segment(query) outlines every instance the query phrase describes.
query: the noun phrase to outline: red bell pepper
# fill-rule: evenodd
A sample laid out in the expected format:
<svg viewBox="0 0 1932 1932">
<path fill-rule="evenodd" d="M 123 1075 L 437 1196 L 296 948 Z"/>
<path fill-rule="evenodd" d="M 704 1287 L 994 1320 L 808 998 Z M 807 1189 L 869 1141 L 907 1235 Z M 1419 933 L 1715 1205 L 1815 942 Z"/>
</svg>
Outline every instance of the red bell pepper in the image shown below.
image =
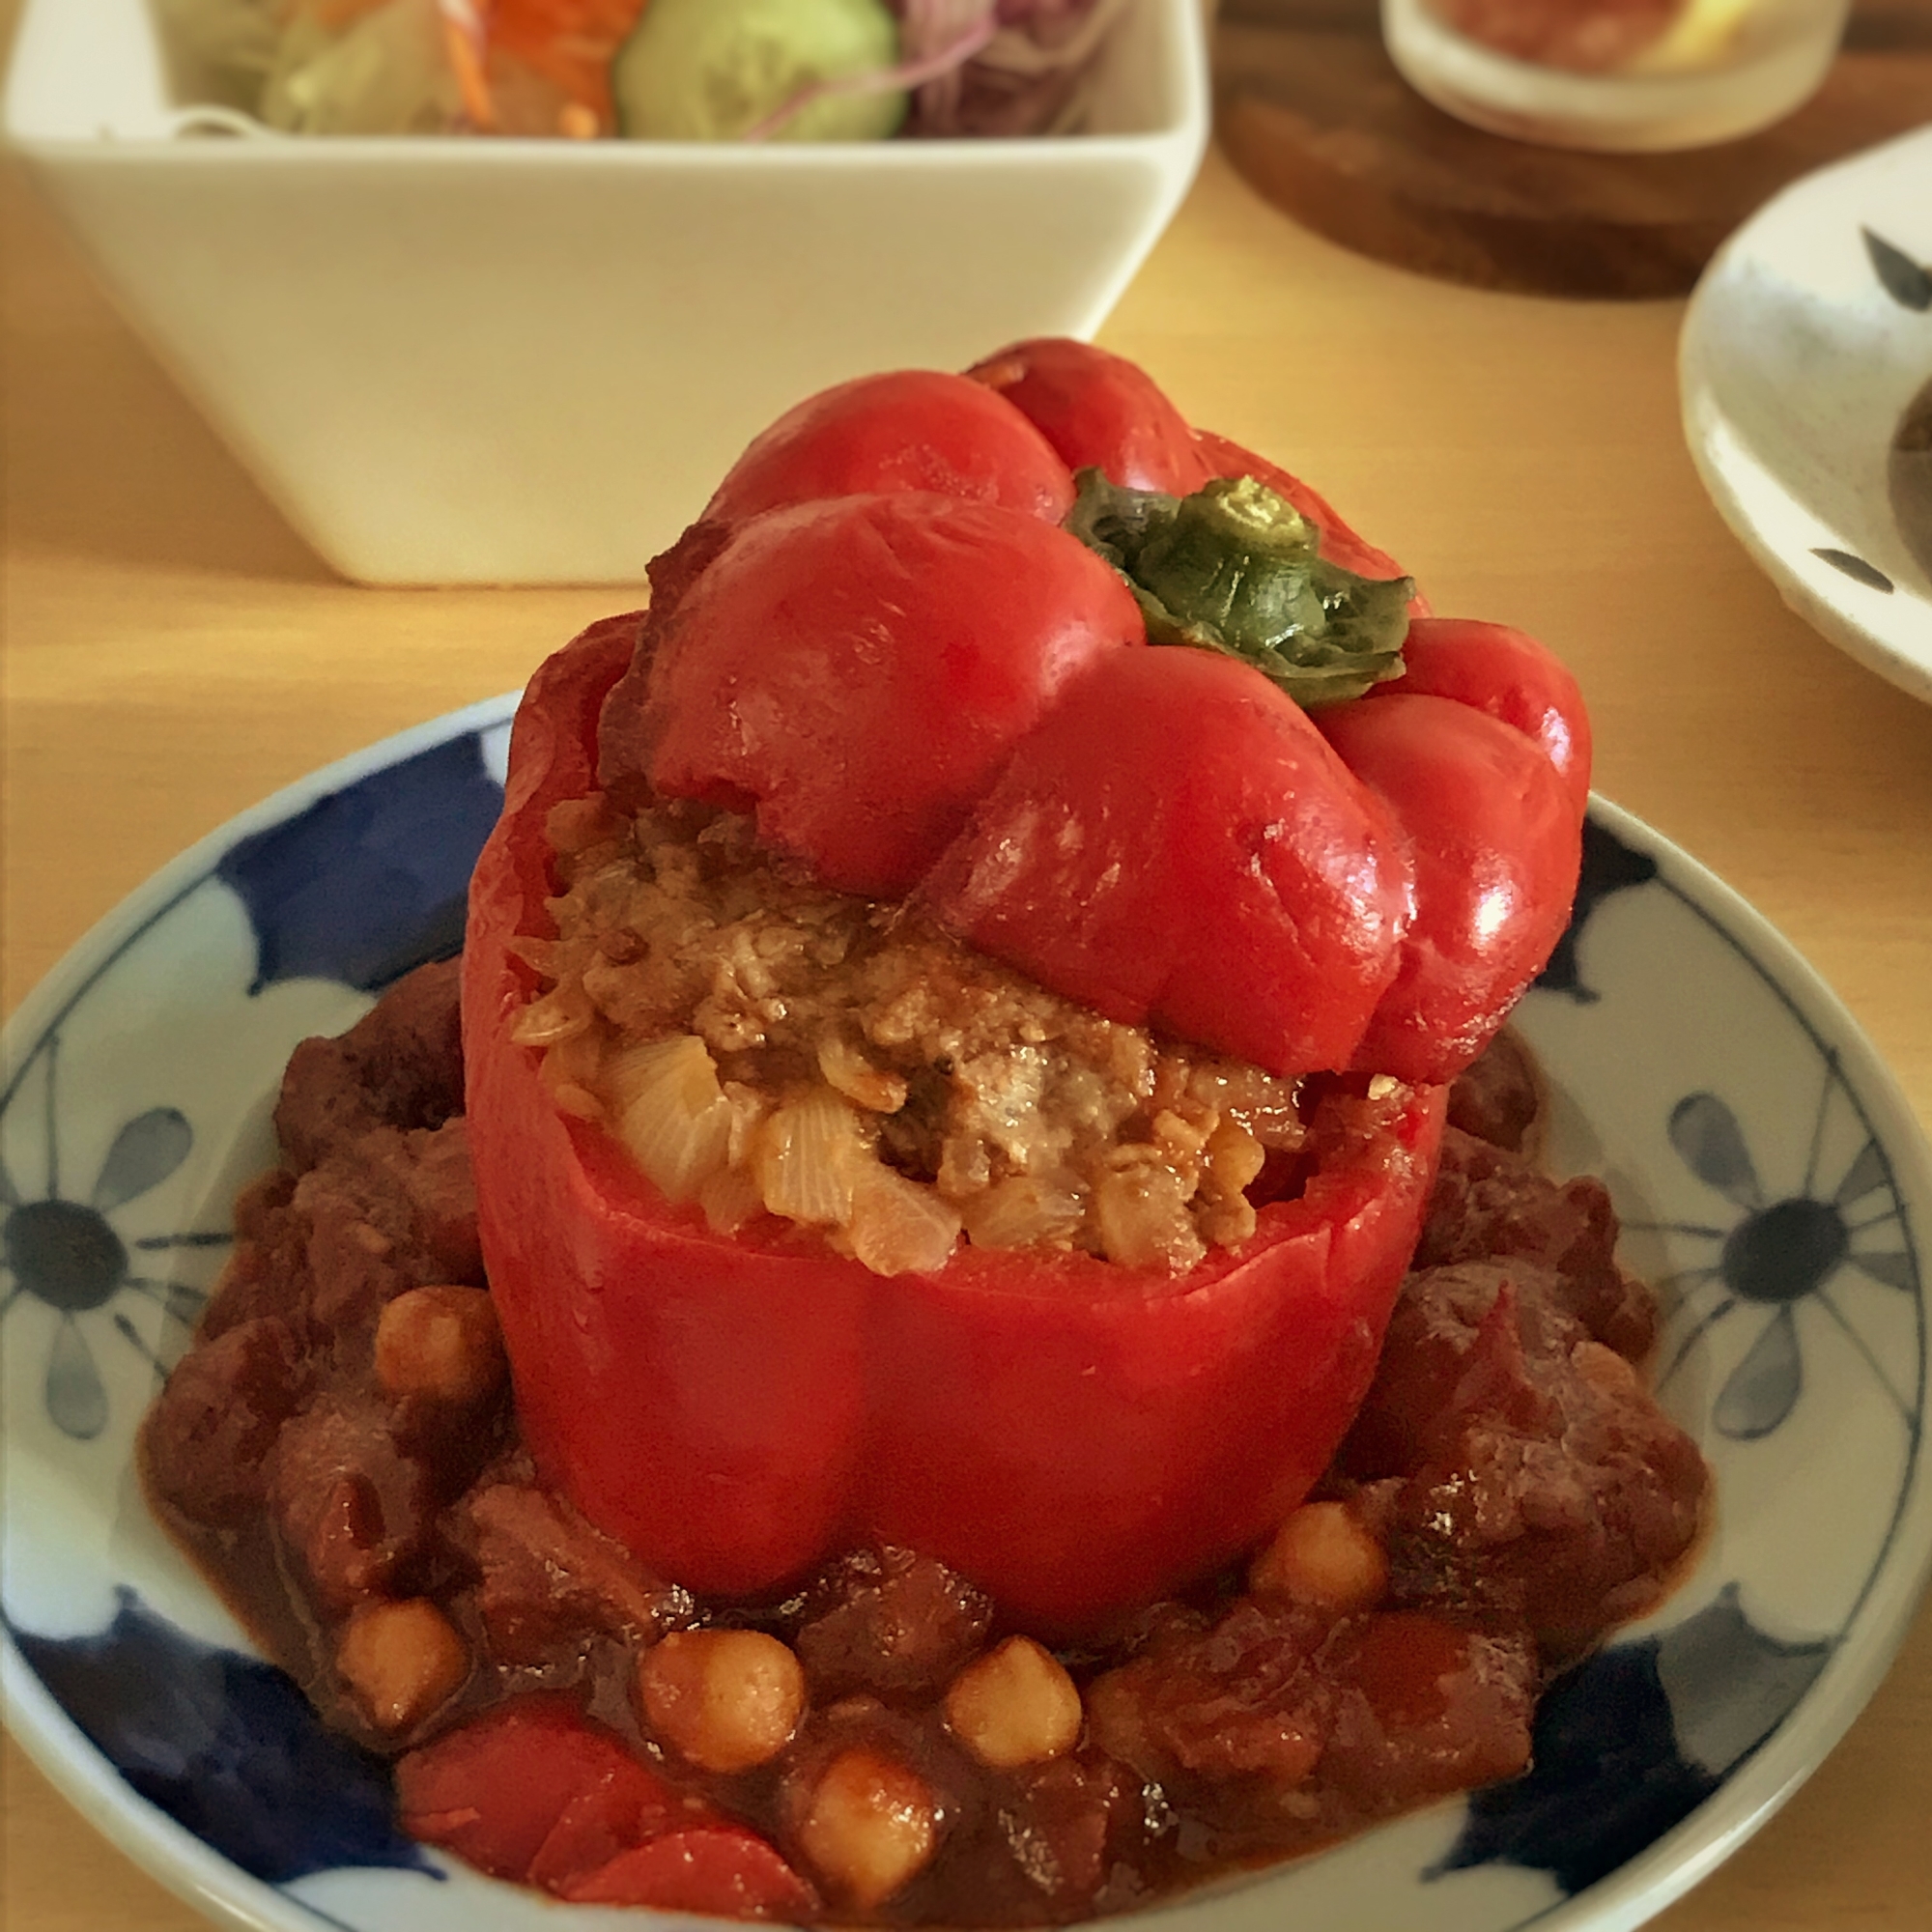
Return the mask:
<svg viewBox="0 0 1932 1932">
<path fill-rule="evenodd" d="M 568 1696 L 540 1693 L 515 1699 L 403 1756 L 395 1770 L 401 1822 L 412 1837 L 446 1847 L 492 1876 L 558 1889 L 650 1836 L 690 1821 L 681 1794 L 639 1759 L 614 1733 L 587 1721 Z"/>
<path fill-rule="evenodd" d="M 1150 1022 L 1283 1074 L 1351 1067 L 1446 1082 L 1477 1054 L 1560 937 L 1578 872 L 1589 731 L 1574 680 L 1540 644 L 1495 625 L 1403 616 L 1411 584 L 1298 481 L 1221 439 L 1200 436 L 1133 364 L 1079 342 L 1017 344 L 960 379 L 865 378 L 791 413 L 736 465 L 666 587 L 650 635 L 606 709 L 599 768 L 607 781 L 755 810 L 761 835 L 836 888 L 895 898 L 916 894 L 957 936 L 1120 1021 Z M 1156 621 L 1201 642 L 1188 612 L 1269 573 L 1343 640 L 1293 661 L 1220 640 L 1239 663 L 1184 650 L 1133 650 Z M 1065 527 L 980 497 L 1009 451 L 1025 499 L 1044 450 L 1052 461 L 1160 487 L 1173 523 L 1151 546 L 1133 501 L 1078 507 Z M 956 478 L 968 500 L 904 488 L 784 503 L 794 489 L 889 482 L 899 474 Z M 1228 472 L 1254 475 L 1291 508 L 1262 494 L 1185 519 Z"/>
<path fill-rule="evenodd" d="M 513 941 L 548 932 L 549 807 L 595 790 L 599 706 L 632 658 L 636 618 L 598 625 L 539 670 L 518 714 L 504 813 L 475 870 L 463 982 L 468 1101 L 485 1253 L 514 1371 L 519 1413 L 539 1466 L 593 1520 L 676 1579 L 700 1589 L 751 1593 L 780 1585 L 815 1560 L 868 1536 L 912 1545 L 952 1564 L 1038 1629 L 1080 1631 L 1205 1572 L 1257 1542 L 1317 1478 L 1366 1387 L 1430 1183 L 1443 1107 L 1439 1089 L 1368 1101 L 1338 1089 L 1317 1119 L 1315 1169 L 1298 1197 L 1263 1206 L 1254 1236 L 1178 1277 L 1070 1255 L 963 1249 L 938 1273 L 879 1278 L 785 1224 L 762 1219 L 728 1238 L 661 1197 L 612 1139 L 553 1107 L 533 1051 L 511 1043 L 510 1022 L 537 988 Z"/>
<path fill-rule="evenodd" d="M 1450 699 L 1480 710 L 1534 741 L 1562 778 L 1577 814 L 1587 808 L 1593 744 L 1588 715 L 1575 678 L 1548 650 L 1525 635 L 1502 625 L 1475 620 L 1421 616 L 1409 624 L 1403 649 L 1405 671 L 1399 680 L 1375 686 L 1368 696 L 1425 694 Z"/>
<path fill-rule="evenodd" d="M 1080 344 L 1024 344 L 963 379 L 868 378 L 794 412 L 747 453 L 688 536 L 653 567 L 654 612 L 598 626 L 538 672 L 518 717 L 505 813 L 476 870 L 465 977 L 466 1057 L 483 1237 L 532 1451 L 589 1519 L 699 1590 L 758 1593 L 858 1539 L 906 1542 L 955 1566 L 1041 1630 L 1083 1630 L 1202 1573 L 1259 1538 L 1319 1474 L 1364 1388 L 1427 1192 L 1442 1108 L 1435 1087 L 1371 1102 L 1361 1075 L 1445 1082 L 1477 1052 L 1561 932 L 1577 872 L 1589 737 L 1574 683 L 1539 645 L 1500 627 L 1410 619 L 1407 676 L 1389 662 L 1412 586 L 1298 481 L 1187 425 L 1139 370 Z M 961 1248 L 939 1271 L 879 1280 L 791 1225 L 764 1218 L 727 1238 L 666 1201 L 603 1131 L 556 1112 L 510 1024 L 539 987 L 515 942 L 549 934 L 549 807 L 604 788 L 622 806 L 654 789 L 755 811 L 763 836 L 840 889 L 920 899 L 953 931 L 1072 998 L 1287 1073 L 1356 1068 L 1321 1104 L 1313 1167 L 1296 1198 L 1264 1205 L 1255 1236 L 1176 1277 L 1062 1254 Z M 1200 580 L 1322 614 L 1303 657 L 1202 637 L 1168 591 Z M 1162 498 L 1117 501 L 1089 474 L 1065 529 L 1054 527 L 1056 478 L 1067 467 L 1162 486 Z M 1186 548 L 1203 526 L 1264 532 L 1232 574 Z M 1210 649 L 1149 648 L 1159 627 Z"/>
<path fill-rule="evenodd" d="M 1415 910 L 1397 951 L 1398 970 L 1354 1051 L 1354 1065 L 1416 1081 L 1450 1080 L 1480 1053 L 1547 959 L 1563 930 L 1580 863 L 1580 817 L 1558 772 L 1532 740 L 1489 716 L 1449 699 L 1417 694 L 1336 707 L 1318 721 L 1321 732 L 1350 769 L 1393 808 L 1406 837 L 1412 867 Z"/>
</svg>

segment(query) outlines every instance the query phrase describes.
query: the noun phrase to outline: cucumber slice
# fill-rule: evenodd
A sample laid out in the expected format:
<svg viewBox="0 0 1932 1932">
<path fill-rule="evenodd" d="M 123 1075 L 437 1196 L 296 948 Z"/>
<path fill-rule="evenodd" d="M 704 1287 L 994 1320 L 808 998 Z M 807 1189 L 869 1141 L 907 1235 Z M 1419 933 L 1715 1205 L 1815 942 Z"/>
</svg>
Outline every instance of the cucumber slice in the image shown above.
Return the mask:
<svg viewBox="0 0 1932 1932">
<path fill-rule="evenodd" d="M 633 139 L 726 140 L 742 138 L 808 89 L 825 82 L 891 69 L 900 60 L 897 22 L 883 0 L 650 0 L 638 26 L 617 55 L 611 75 L 620 132 Z M 833 94 L 814 100 L 775 129 L 773 139 L 831 141 L 881 139 L 896 131 L 909 100 L 903 90 Z"/>
</svg>

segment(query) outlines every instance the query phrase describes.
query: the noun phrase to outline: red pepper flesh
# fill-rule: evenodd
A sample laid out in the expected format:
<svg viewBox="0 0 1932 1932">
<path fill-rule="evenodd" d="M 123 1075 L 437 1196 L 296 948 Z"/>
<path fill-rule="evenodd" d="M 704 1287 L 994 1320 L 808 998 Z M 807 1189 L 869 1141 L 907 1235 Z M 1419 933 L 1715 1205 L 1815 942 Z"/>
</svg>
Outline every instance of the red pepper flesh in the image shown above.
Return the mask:
<svg viewBox="0 0 1932 1932">
<path fill-rule="evenodd" d="M 857 494 L 925 492 L 997 504 L 1057 525 L 1071 506 L 1075 493 L 1070 472 L 1037 427 L 1007 401 L 964 376 L 917 369 L 860 378 L 815 395 L 789 411 L 754 440 L 728 471 L 702 513 L 705 520 L 736 523 L 773 507 Z"/>
<path fill-rule="evenodd" d="M 879 1278 L 789 1226 L 766 1218 L 726 1238 L 662 1198 L 614 1141 L 552 1106 L 533 1050 L 513 1044 L 508 1027 L 536 985 L 511 942 L 548 932 L 549 806 L 594 790 L 597 710 L 636 642 L 637 618 L 599 625 L 539 670 L 517 717 L 505 811 L 475 870 L 464 983 L 465 1064 L 483 1240 L 526 1433 L 540 1468 L 597 1524 L 692 1588 L 748 1594 L 779 1587 L 816 1560 L 868 1537 L 912 1544 L 951 1563 L 1038 1630 L 1086 1631 L 1218 1565 L 1262 1538 L 1320 1473 L 1367 1385 L 1432 1178 L 1444 1096 L 1435 1088 L 1379 1103 L 1336 1097 L 1318 1135 L 1322 1156 L 1299 1198 L 1263 1207 L 1256 1236 L 1178 1277 L 1076 1256 L 963 1249 L 938 1273 Z"/>
<path fill-rule="evenodd" d="M 402 1757 L 396 1771 L 400 1821 L 412 1836 L 445 1847 L 493 1876 L 555 1889 L 683 1817 L 681 1795 L 639 1760 L 614 1734 L 588 1722 L 566 1696 L 541 1693 L 518 1698 Z M 607 1822 L 609 1836 L 585 1826 L 593 1809 Z M 564 1838 L 575 1837 L 580 1860 L 563 1855 Z"/>
<path fill-rule="evenodd" d="M 1181 496 L 1193 493 L 1216 474 L 1183 417 L 1154 383 L 1134 363 L 1094 346 L 1065 338 L 1038 338 L 1016 343 L 973 366 L 967 376 L 1004 398 L 1037 428 L 1071 471 L 1096 467 L 1122 486 Z"/>
<path fill-rule="evenodd" d="M 1127 652 L 1094 667 L 1020 747 L 958 840 L 920 887 L 941 923 L 979 948 L 1118 1021 L 1153 1024 L 1284 1074 L 1347 1065 L 1394 973 L 1407 908 L 1408 862 L 1389 813 L 1331 752 L 1308 715 L 1246 665 L 1208 652 L 1169 648 Z"/>
<path fill-rule="evenodd" d="M 571 1903 L 652 1908 L 738 1919 L 754 1918 L 801 1922 L 817 1912 L 817 1894 L 767 1841 L 742 1827 L 722 1824 L 671 1833 L 619 1854 L 610 1863 L 574 1881 L 559 1893 Z"/>
<path fill-rule="evenodd" d="M 1420 616 L 1411 620 L 1403 647 L 1405 669 L 1402 678 L 1371 688 L 1369 697 L 1421 694 L 1452 699 L 1492 716 L 1537 744 L 1564 781 L 1578 816 L 1588 807 L 1593 743 L 1589 717 L 1576 679 L 1555 656 L 1533 639 L 1507 626 L 1479 620 Z"/>
<path fill-rule="evenodd" d="M 536 1693 L 517 1698 L 405 1755 L 396 1770 L 403 1828 L 423 1841 L 443 1846 L 492 1876 L 537 1887 L 568 1900 L 701 1912 L 728 1918 L 797 1918 L 816 1910 L 816 1894 L 769 1842 L 664 1780 L 610 1731 L 586 1719 L 565 1694 Z"/>
<path fill-rule="evenodd" d="M 1534 739 L 1487 714 L 1445 697 L 1396 692 L 1386 697 L 1325 708 L 1316 723 L 1347 766 L 1388 803 L 1404 830 L 1413 869 L 1415 911 L 1403 935 L 1396 973 L 1355 1051 L 1355 1065 L 1414 1081 L 1450 1080 L 1476 1057 L 1546 961 L 1564 928 L 1580 866 L 1580 812 L 1565 779 Z"/>
<path fill-rule="evenodd" d="M 619 761 L 608 732 L 602 757 L 647 773 L 658 793 L 753 809 L 765 843 L 806 859 L 835 890 L 894 898 L 906 894 L 957 834 L 1007 756 L 1075 675 L 1096 656 L 1145 641 L 1141 614 L 1128 588 L 1094 552 L 1052 525 L 999 506 L 908 492 L 847 497 L 773 511 L 744 524 L 688 591 L 633 681 L 646 685 L 641 706 L 621 691 L 611 716 L 637 717 L 636 739 Z"/>
</svg>

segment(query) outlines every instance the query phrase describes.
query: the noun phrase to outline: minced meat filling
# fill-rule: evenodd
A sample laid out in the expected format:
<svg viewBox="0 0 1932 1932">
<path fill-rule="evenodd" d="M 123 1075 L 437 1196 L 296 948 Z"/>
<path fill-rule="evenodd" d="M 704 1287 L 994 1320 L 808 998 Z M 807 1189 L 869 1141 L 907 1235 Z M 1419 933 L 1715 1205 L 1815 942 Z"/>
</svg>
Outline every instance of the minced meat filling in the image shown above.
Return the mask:
<svg viewBox="0 0 1932 1932">
<path fill-rule="evenodd" d="M 1300 1084 L 1109 1021 L 961 946 L 910 910 L 825 891 L 758 850 L 750 819 L 683 803 L 621 818 L 598 797 L 557 806 L 550 823 L 562 891 L 551 903 L 557 937 L 524 945 L 548 986 L 518 1021 L 517 1039 L 546 1049 L 545 1077 L 559 1106 L 608 1124 L 671 1200 L 697 1202 L 714 1227 L 729 1232 L 761 1211 L 822 1227 L 833 1243 L 882 1274 L 940 1265 L 961 1236 L 978 1245 L 1077 1247 L 1121 1264 L 1183 1269 L 1255 1232 L 1249 1190 L 1270 1163 L 1287 1164 L 1306 1140 Z"/>
</svg>

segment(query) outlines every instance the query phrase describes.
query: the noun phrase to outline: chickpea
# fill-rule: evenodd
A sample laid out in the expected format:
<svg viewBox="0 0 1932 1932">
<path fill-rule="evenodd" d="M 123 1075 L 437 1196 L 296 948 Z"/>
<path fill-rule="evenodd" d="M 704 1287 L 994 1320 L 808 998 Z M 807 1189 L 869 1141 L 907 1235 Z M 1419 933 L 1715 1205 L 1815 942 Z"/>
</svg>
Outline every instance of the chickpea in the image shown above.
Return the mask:
<svg viewBox="0 0 1932 1932">
<path fill-rule="evenodd" d="M 655 1736 L 698 1768 L 721 1774 L 736 1773 L 765 1763 L 778 1754 L 793 1736 L 807 1703 L 803 1667 L 787 1645 L 767 1634 L 744 1630 L 698 1630 L 671 1634 L 644 1653 L 639 1664 L 639 1696 L 646 1721 Z"/>
<path fill-rule="evenodd" d="M 906 1765 L 870 1747 L 853 1747 L 834 1757 L 814 1785 L 796 1833 L 799 1848 L 821 1879 L 846 1903 L 867 1910 L 894 1894 L 924 1866 L 937 1847 L 939 1809 L 925 1782 Z"/>
<path fill-rule="evenodd" d="M 375 1373 L 380 1385 L 391 1398 L 421 1397 L 453 1404 L 475 1405 L 494 1395 L 505 1377 L 506 1364 L 497 1314 L 487 1291 L 448 1284 L 412 1289 L 390 1300 L 382 1311 L 375 1336 Z"/>
<path fill-rule="evenodd" d="M 944 1705 L 947 1720 L 962 1744 L 984 1763 L 997 1768 L 1010 1768 L 1059 1757 L 1077 1743 L 1084 1716 L 1079 1691 L 1065 1670 L 1052 1655 L 1030 1637 L 1013 1635 L 965 1667 L 949 1687 Z"/>
<path fill-rule="evenodd" d="M 1380 1600 L 1388 1585 L 1386 1554 L 1373 1535 L 1338 1501 L 1308 1503 L 1292 1513 L 1270 1544 L 1255 1559 L 1249 1571 L 1249 1587 L 1257 1597 L 1288 1598 L 1335 1614 L 1369 1608 Z"/>
<path fill-rule="evenodd" d="M 434 1603 L 426 1599 L 366 1603 L 352 1614 L 339 1641 L 336 1656 L 337 1672 L 364 1715 L 378 1730 L 398 1734 L 414 1728 L 459 1690 L 470 1672 L 470 1657 L 463 1638 Z"/>
</svg>

